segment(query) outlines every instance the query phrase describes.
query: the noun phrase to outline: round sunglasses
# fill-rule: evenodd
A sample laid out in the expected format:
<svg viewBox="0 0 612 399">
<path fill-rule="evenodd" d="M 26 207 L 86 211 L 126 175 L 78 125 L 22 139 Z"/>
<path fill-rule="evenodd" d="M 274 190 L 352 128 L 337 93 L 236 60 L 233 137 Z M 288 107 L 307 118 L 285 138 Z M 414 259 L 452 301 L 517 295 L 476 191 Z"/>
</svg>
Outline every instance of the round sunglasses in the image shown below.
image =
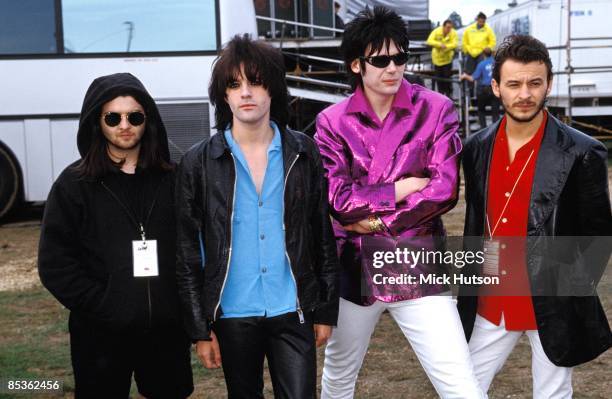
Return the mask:
<svg viewBox="0 0 612 399">
<path fill-rule="evenodd" d="M 377 68 L 386 68 L 392 60 L 396 66 L 400 66 L 406 64 L 409 58 L 409 52 L 401 52 L 390 56 L 388 55 L 383 55 L 367 57 L 358 57 L 362 60 L 367 62 L 373 66 Z"/>
<path fill-rule="evenodd" d="M 115 127 L 119 125 L 123 116 L 126 116 L 128 123 L 133 126 L 139 126 L 143 124 L 146 118 L 144 113 L 140 111 L 134 111 L 125 114 L 121 114 L 116 112 L 109 112 L 105 113 L 103 119 L 106 125 L 110 127 Z"/>
</svg>

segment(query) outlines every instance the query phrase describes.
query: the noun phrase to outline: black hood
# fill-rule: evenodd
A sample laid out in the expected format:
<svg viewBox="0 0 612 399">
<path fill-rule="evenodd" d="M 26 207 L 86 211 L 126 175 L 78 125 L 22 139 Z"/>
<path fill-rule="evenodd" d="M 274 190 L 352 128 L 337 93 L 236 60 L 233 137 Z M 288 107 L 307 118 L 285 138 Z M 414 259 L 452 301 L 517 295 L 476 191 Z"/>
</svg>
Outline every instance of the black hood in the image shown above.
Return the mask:
<svg viewBox="0 0 612 399">
<path fill-rule="evenodd" d="M 124 96 L 129 95 L 133 97 L 144 107 L 147 118 L 147 123 L 153 123 L 158 127 L 159 143 L 163 158 L 170 163 L 170 157 L 168 145 L 167 134 L 157 107 L 153 99 L 147 91 L 142 83 L 136 77 L 129 73 L 117 73 L 115 74 L 99 77 L 94 80 L 86 92 L 82 108 L 77 136 L 77 144 L 79 152 L 83 158 L 88 153 L 92 140 L 92 135 L 94 131 L 92 127 L 94 123 L 99 123 L 98 118 L 100 114 L 102 105 L 110 101 L 119 96 Z"/>
</svg>

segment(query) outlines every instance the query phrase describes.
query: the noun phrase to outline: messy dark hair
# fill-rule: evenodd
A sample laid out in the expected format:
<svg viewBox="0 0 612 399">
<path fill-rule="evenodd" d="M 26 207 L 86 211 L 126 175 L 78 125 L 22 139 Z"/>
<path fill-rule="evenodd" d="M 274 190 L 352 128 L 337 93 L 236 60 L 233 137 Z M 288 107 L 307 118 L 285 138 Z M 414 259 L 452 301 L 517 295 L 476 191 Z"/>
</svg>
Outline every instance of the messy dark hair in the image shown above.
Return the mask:
<svg viewBox="0 0 612 399">
<path fill-rule="evenodd" d="M 368 7 L 362 11 L 351 21 L 346 25 L 340 49 L 347 71 L 350 83 L 353 90 L 362 85 L 362 78 L 360 74 L 355 74 L 351 69 L 351 65 L 356 58 L 363 57 L 367 57 L 378 52 L 385 47 L 388 51 L 393 41 L 400 51 L 408 51 L 409 45 L 409 40 L 408 31 L 405 23 L 398 14 L 382 6 L 377 6 L 372 9 Z M 365 72 L 365 61 L 360 58 L 361 70 Z"/>
<path fill-rule="evenodd" d="M 208 89 L 210 101 L 215 108 L 216 129 L 223 130 L 232 124 L 233 116 L 232 112 L 226 100 L 226 90 L 231 84 L 239 79 L 242 65 L 244 68 L 245 78 L 252 82 L 260 81 L 271 97 L 270 119 L 277 123 L 280 128 L 287 125 L 289 117 L 288 99 L 289 95 L 285 77 L 285 66 L 282 53 L 278 50 L 262 41 L 252 39 L 246 34 L 242 36 L 236 35 L 220 53 L 214 63 L 210 84 Z"/>
<path fill-rule="evenodd" d="M 487 17 L 486 14 L 482 13 L 484 12 L 479 12 L 476 18 L 477 19 L 485 19 L 486 21 Z"/>
<path fill-rule="evenodd" d="M 509 59 L 525 64 L 533 62 L 541 62 L 545 64 L 547 69 L 547 81 L 550 82 L 553 76 L 552 67 L 552 63 L 547 49 L 544 43 L 533 37 L 528 35 L 510 35 L 500 45 L 497 50 L 495 56 L 492 77 L 496 82 L 501 83 L 501 68 L 504 62 Z"/>
</svg>

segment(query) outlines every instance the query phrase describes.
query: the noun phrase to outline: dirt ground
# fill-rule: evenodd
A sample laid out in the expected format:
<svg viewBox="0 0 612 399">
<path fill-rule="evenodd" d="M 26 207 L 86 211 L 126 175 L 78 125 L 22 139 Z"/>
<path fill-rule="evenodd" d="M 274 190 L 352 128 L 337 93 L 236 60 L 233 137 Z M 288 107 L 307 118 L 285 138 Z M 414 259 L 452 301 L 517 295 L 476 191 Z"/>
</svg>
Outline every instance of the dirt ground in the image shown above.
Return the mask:
<svg viewBox="0 0 612 399">
<path fill-rule="evenodd" d="M 40 285 L 36 268 L 36 254 L 40 230 L 41 208 L 30 208 L 0 227 L 0 308 L 0 345 L 7 350 L 0 350 L 4 359 L 0 358 L 0 378 L 21 377 L 20 373 L 42 377 L 54 376 L 65 380 L 66 398 L 72 397 L 73 384 L 69 360 L 68 336 L 66 326 L 67 312 Z M 374 333 L 358 380 L 356 398 L 436 398 L 436 394 L 419 364 L 418 360 L 398 328 L 388 314 L 384 314 Z M 527 338 L 522 337 L 502 371 L 495 379 L 489 393 L 491 398 L 531 398 L 530 350 Z M 575 398 L 609 398 L 612 391 L 612 352 L 608 351 L 593 362 L 575 368 L 573 376 Z M 221 370 L 210 371 L 202 369 L 194 355 L 193 361 L 196 390 L 192 398 L 225 398 L 225 384 Z M 462 194 L 461 200 L 455 209 L 445 216 L 445 223 L 450 235 L 461 235 L 465 208 Z M 46 356 L 24 340 L 23 336 L 35 332 L 47 338 L 52 356 Z M 600 295 L 609 320 L 612 314 L 612 290 L 608 286 Z M 266 374 L 266 395 L 272 397 L 270 380 Z M 319 377 L 321 372 L 323 352 L 319 349 L 318 364 Z M 11 351 L 9 347 L 20 347 L 19 351 Z M 53 357 L 54 364 L 47 357 Z"/>
</svg>

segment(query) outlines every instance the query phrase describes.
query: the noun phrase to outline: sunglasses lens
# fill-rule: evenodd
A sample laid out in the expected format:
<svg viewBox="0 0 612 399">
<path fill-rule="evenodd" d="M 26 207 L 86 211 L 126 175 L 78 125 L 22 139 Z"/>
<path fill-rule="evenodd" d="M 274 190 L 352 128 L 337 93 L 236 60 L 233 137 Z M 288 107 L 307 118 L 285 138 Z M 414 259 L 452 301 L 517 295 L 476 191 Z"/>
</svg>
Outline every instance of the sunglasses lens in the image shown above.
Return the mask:
<svg viewBox="0 0 612 399">
<path fill-rule="evenodd" d="M 127 118 L 129 123 L 133 126 L 139 126 L 144 123 L 145 119 L 145 115 L 141 112 L 133 112 L 129 114 Z"/>
<path fill-rule="evenodd" d="M 375 67 L 380 68 L 385 68 L 389 65 L 392 59 L 396 66 L 400 66 L 405 64 L 408 60 L 409 56 L 407 52 L 403 52 L 390 56 L 385 55 L 379 56 L 374 56 L 367 59 L 369 63 Z"/>
<path fill-rule="evenodd" d="M 111 112 L 106 114 L 105 113 L 104 120 L 107 126 L 113 127 L 118 126 L 121 120 L 121 116 L 119 113 Z"/>
<path fill-rule="evenodd" d="M 408 53 L 403 52 L 397 54 L 392 57 L 393 58 L 393 62 L 398 66 L 403 65 L 408 61 Z"/>
<path fill-rule="evenodd" d="M 378 68 L 383 68 L 388 66 L 390 62 L 391 58 L 390 57 L 385 55 L 386 56 L 378 56 L 370 57 L 370 64 Z"/>
</svg>

